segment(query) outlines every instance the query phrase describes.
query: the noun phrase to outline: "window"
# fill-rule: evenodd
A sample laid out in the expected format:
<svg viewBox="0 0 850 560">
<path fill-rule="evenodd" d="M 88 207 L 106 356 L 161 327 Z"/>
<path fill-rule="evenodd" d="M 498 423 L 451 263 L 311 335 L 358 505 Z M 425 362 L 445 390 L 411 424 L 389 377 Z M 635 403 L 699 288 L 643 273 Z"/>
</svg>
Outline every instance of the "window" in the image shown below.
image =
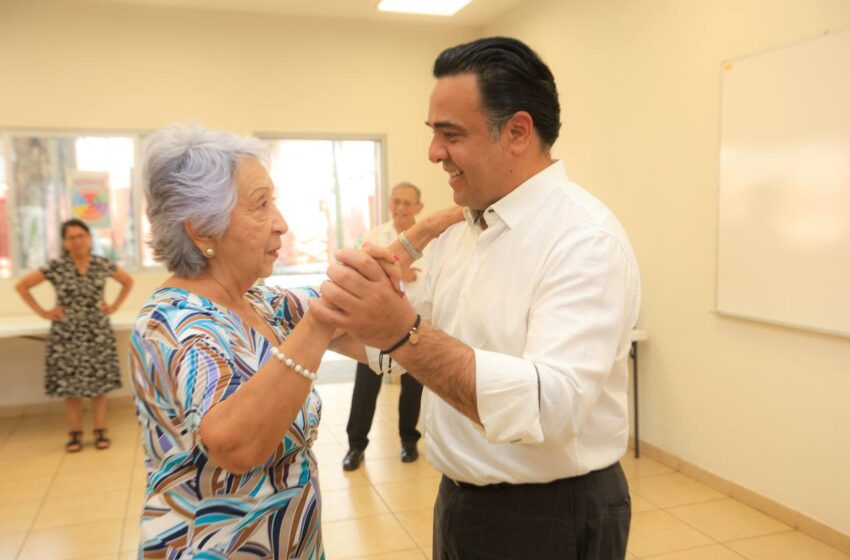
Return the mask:
<svg viewBox="0 0 850 560">
<path fill-rule="evenodd" d="M 277 189 L 277 203 L 289 225 L 289 232 L 283 237 L 283 247 L 275 268 L 275 274 L 285 277 L 270 279 L 269 284 L 298 285 L 319 283 L 338 248 L 353 246 L 364 233 L 379 223 L 382 210 L 382 142 L 374 139 L 326 139 L 270 139 L 271 165 L 270 173 Z"/>
<path fill-rule="evenodd" d="M 0 198 L 6 234 L 5 238 L 8 249 L 4 249 L 2 233 L 0 233 L 0 258 L 9 258 L 12 266 L 0 267 L 0 274 L 11 275 L 12 268 L 20 272 L 42 266 L 48 260 L 61 254 L 60 224 L 67 219 L 80 218 L 91 227 L 94 252 L 107 257 L 126 267 L 138 266 L 140 245 L 136 231 L 135 206 L 133 192 L 136 140 L 134 136 L 86 136 L 11 134 L 6 137 L 4 154 L 9 176 L 0 181 Z"/>
<path fill-rule="evenodd" d="M 126 268 L 159 266 L 146 242 L 150 233 L 136 164 L 142 136 L 138 134 L 90 135 L 0 132 L 0 279 L 42 266 L 46 261 L 61 254 L 60 224 L 73 216 L 85 221 L 92 230 L 94 252 L 112 259 Z M 302 285 L 320 282 L 336 249 L 353 245 L 368 230 L 379 223 L 383 210 L 382 195 L 383 145 L 381 139 L 297 139 L 267 138 L 271 155 L 270 173 L 277 188 L 277 202 L 291 229 L 283 239 L 283 247 L 271 283 Z"/>
</svg>

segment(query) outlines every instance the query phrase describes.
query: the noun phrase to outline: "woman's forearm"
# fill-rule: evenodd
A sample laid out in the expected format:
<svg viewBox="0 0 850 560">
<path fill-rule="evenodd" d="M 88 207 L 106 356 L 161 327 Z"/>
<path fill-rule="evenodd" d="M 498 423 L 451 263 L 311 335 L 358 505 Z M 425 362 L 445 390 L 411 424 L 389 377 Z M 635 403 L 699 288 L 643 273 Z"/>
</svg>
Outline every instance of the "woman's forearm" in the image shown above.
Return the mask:
<svg viewBox="0 0 850 560">
<path fill-rule="evenodd" d="M 435 212 L 417 222 L 411 227 L 404 231 L 405 236 L 410 244 L 421 253 L 430 242 L 440 236 L 447 228 L 463 219 L 463 207 L 456 206 Z M 411 266 L 414 260 L 400 241 L 396 240 L 387 247 L 400 258 L 399 264 L 404 268 Z"/>
<path fill-rule="evenodd" d="M 200 428 L 201 438 L 211 459 L 216 464 L 234 473 L 245 472 L 263 463 L 269 458 L 280 443 L 301 409 L 312 387 L 312 382 L 278 360 L 271 356 L 249 381 L 245 383 L 232 395 L 209 410 L 202 421 Z M 317 369 L 333 335 L 333 328 L 314 320 L 309 311 L 295 327 L 285 342 L 278 347 L 285 355 L 312 372 Z"/>
</svg>

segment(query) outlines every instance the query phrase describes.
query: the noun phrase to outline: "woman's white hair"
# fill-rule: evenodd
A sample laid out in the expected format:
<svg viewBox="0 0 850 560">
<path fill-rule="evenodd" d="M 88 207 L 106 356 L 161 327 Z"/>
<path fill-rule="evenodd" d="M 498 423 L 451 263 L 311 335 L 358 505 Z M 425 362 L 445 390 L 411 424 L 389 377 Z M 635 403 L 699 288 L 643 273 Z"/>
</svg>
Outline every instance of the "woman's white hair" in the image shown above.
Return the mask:
<svg viewBox="0 0 850 560">
<path fill-rule="evenodd" d="M 230 133 L 211 130 L 192 124 L 172 124 L 155 132 L 146 139 L 143 150 L 143 170 L 148 219 L 151 226 L 151 246 L 157 259 L 179 277 L 196 277 L 207 265 L 207 261 L 185 230 L 184 223 L 190 222 L 201 236 L 220 237 L 227 228 L 238 196 L 234 178 L 236 167 L 242 158 L 252 157 L 268 165 L 268 151 L 262 142 L 255 138 L 243 137 Z"/>
</svg>

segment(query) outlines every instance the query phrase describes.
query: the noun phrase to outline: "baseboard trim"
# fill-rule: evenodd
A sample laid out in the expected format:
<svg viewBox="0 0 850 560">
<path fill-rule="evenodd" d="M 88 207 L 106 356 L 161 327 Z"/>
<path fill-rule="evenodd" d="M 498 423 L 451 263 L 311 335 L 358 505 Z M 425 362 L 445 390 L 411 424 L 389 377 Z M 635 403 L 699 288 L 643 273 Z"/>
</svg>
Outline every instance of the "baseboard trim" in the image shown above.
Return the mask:
<svg viewBox="0 0 850 560">
<path fill-rule="evenodd" d="M 808 516 L 716 475 L 679 457 L 641 440 L 640 445 L 641 454 L 646 456 L 702 483 L 782 522 L 817 540 L 846 554 L 850 554 L 850 535 L 845 534 Z M 630 436 L 630 448 L 633 449 L 634 441 Z"/>
</svg>

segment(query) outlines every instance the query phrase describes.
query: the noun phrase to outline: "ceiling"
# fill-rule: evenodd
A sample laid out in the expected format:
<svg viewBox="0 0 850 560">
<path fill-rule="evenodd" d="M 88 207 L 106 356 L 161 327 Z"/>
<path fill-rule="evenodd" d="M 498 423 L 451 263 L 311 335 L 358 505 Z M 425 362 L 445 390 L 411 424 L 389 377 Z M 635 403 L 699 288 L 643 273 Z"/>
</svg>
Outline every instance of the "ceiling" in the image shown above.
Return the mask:
<svg viewBox="0 0 850 560">
<path fill-rule="evenodd" d="M 269 14 L 346 19 L 367 20 L 375 22 L 388 21 L 402 21 L 448 25 L 483 26 L 525 0 L 475 0 L 451 17 L 444 17 L 404 14 L 394 14 L 379 12 L 376 8 L 379 0 L 85 0 L 83 1 L 105 4 L 122 4 L 185 8 L 218 11 L 232 11 Z"/>
</svg>

